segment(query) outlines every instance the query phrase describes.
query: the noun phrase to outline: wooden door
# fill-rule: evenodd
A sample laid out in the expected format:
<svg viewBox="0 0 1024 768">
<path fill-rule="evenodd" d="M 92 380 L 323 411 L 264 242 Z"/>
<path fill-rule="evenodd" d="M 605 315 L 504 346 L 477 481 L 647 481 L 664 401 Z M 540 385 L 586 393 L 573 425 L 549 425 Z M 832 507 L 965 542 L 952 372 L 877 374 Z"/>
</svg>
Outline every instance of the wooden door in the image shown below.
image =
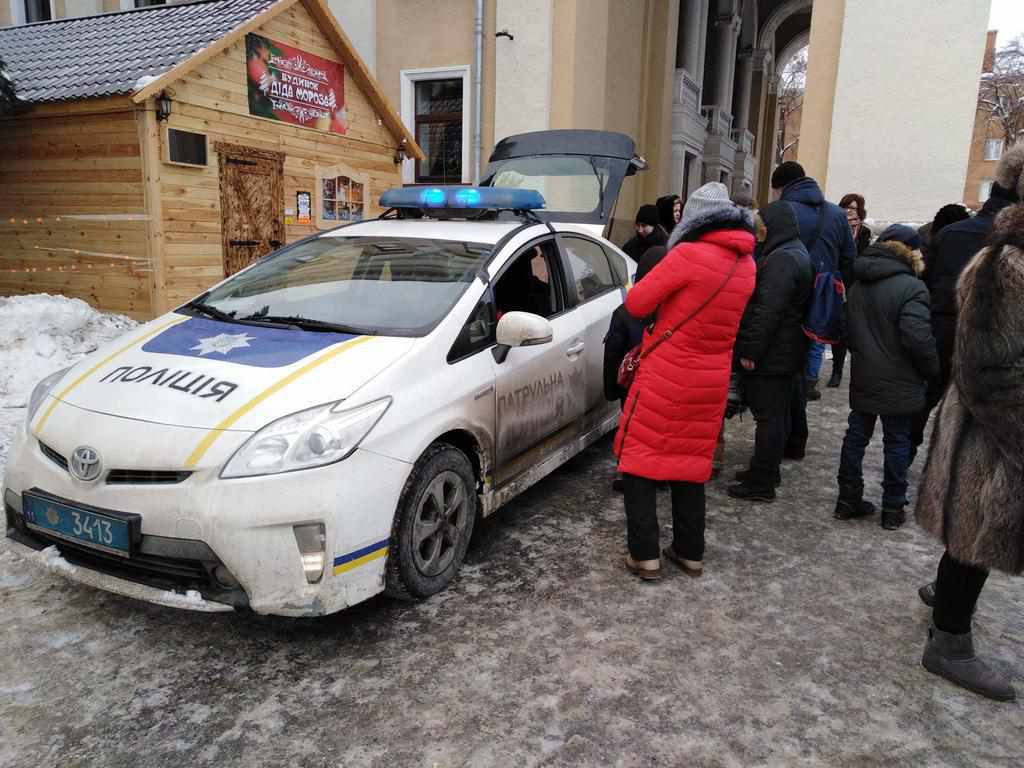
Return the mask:
<svg viewBox="0 0 1024 768">
<path fill-rule="evenodd" d="M 217 142 L 215 148 L 219 156 L 223 254 L 225 276 L 231 275 L 284 244 L 284 219 L 283 154 Z"/>
</svg>

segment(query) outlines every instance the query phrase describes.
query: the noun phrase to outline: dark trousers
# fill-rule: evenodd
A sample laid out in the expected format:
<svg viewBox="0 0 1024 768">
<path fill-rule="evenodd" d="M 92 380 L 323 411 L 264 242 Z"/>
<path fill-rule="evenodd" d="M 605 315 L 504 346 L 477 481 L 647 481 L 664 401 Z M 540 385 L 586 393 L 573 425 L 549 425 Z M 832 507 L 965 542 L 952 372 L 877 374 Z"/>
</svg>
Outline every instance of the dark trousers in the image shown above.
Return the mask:
<svg viewBox="0 0 1024 768">
<path fill-rule="evenodd" d="M 623 474 L 624 499 L 627 522 L 627 538 L 629 551 L 634 560 L 653 560 L 660 558 L 659 527 L 657 513 L 657 481 L 633 475 Z M 672 506 L 673 530 L 673 550 L 684 559 L 695 561 L 703 561 L 706 504 L 704 484 L 675 481 L 670 483 Z"/>
<path fill-rule="evenodd" d="M 847 348 L 845 344 L 840 343 L 832 345 L 833 360 L 832 375 L 837 378 L 841 378 L 843 373 L 847 354 Z"/>
<path fill-rule="evenodd" d="M 971 631 L 971 622 L 977 600 L 988 577 L 988 571 L 969 564 L 958 561 L 946 551 L 939 563 L 936 581 L 936 600 L 933 612 L 933 621 L 937 629 L 953 634 L 965 634 Z"/>
<path fill-rule="evenodd" d="M 902 508 L 906 505 L 907 475 L 911 450 L 911 430 L 912 414 L 884 415 L 880 417 L 883 429 L 884 453 L 883 506 L 889 508 Z M 848 428 L 843 441 L 838 478 L 840 497 L 856 501 L 862 498 L 864 488 L 862 467 L 864 454 L 873 434 L 878 415 L 851 410 L 848 422 Z"/>
<path fill-rule="evenodd" d="M 793 392 L 801 386 L 798 380 L 803 376 L 791 375 L 749 375 L 744 378 L 744 391 L 747 403 L 755 420 L 754 453 L 750 463 L 748 485 L 761 490 L 773 489 L 780 472 L 780 468 L 791 426 L 791 410 L 793 402 Z"/>
<path fill-rule="evenodd" d="M 786 455 L 796 457 L 802 457 L 805 452 L 809 434 L 806 411 L 807 407 L 807 391 L 808 383 L 803 375 L 798 375 L 796 385 L 792 389 L 790 397 L 790 411 L 788 436 L 786 441 L 785 450 Z"/>
</svg>

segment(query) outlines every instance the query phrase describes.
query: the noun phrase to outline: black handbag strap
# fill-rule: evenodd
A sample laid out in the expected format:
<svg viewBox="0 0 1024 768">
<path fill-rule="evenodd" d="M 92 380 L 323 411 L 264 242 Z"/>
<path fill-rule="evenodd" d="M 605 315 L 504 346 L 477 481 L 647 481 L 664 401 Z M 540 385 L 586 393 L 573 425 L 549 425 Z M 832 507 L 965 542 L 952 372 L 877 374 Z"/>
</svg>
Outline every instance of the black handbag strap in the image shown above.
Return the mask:
<svg viewBox="0 0 1024 768">
<path fill-rule="evenodd" d="M 712 294 L 707 297 L 703 303 L 684 319 L 671 328 L 667 330 L 646 349 L 641 352 L 640 359 L 644 359 L 658 347 L 697 315 L 713 301 L 726 286 L 733 276 L 738 266 L 740 260 L 742 256 L 736 258 L 729 273 L 725 279 Z"/>
</svg>

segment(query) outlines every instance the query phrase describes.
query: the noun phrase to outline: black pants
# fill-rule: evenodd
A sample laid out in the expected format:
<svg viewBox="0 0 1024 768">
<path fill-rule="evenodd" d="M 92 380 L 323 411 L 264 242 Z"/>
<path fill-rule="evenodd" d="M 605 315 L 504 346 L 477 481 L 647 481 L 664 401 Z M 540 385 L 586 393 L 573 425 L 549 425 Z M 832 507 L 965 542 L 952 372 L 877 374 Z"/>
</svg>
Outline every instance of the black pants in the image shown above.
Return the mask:
<svg viewBox="0 0 1024 768">
<path fill-rule="evenodd" d="M 792 388 L 790 403 L 789 429 L 785 447 L 785 455 L 802 458 L 805 452 L 809 434 L 806 411 L 807 407 L 807 391 L 808 383 L 804 375 L 797 375 L 797 385 Z"/>
<path fill-rule="evenodd" d="M 657 513 L 657 481 L 633 475 L 623 474 L 624 499 L 627 522 L 627 538 L 629 551 L 634 560 L 653 560 L 660 558 L 659 527 Z M 703 561 L 706 504 L 704 484 L 681 482 L 671 482 L 673 530 L 673 548 L 684 560 Z"/>
<path fill-rule="evenodd" d="M 833 361 L 832 373 L 833 377 L 841 378 L 843 374 L 847 352 L 847 346 L 842 343 L 832 345 Z"/>
<path fill-rule="evenodd" d="M 798 374 L 784 375 L 747 375 L 744 379 L 744 389 L 746 400 L 756 422 L 754 452 L 749 469 L 749 485 L 760 490 L 772 490 L 780 472 L 779 468 L 782 460 L 791 428 L 791 410 L 793 403 L 793 394 L 800 386 L 798 379 L 803 378 Z"/>
<path fill-rule="evenodd" d="M 987 570 L 956 560 L 946 551 L 939 563 L 936 581 L 936 602 L 933 611 L 933 621 L 937 629 L 953 634 L 965 634 L 971 631 L 971 622 L 976 603 L 989 574 Z"/>
</svg>

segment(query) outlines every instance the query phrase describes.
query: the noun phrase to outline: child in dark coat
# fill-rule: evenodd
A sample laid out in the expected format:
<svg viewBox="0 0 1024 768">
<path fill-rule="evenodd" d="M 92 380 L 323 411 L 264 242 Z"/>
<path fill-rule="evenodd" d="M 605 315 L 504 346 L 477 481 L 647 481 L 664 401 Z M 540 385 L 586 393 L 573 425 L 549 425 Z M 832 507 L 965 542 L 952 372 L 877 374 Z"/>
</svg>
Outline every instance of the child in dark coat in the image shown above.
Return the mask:
<svg viewBox="0 0 1024 768">
<path fill-rule="evenodd" d="M 610 401 L 619 400 L 624 403 L 627 391 L 618 384 L 618 372 L 623 360 L 628 352 L 641 342 L 644 329 L 653 322 L 653 317 L 637 319 L 630 316 L 623 305 L 616 309 L 612 315 L 609 330 L 604 340 L 604 388 L 605 398 Z M 664 256 L 668 249 L 664 246 L 653 246 L 640 257 L 634 280 L 634 284 L 639 282 Z"/>
</svg>

